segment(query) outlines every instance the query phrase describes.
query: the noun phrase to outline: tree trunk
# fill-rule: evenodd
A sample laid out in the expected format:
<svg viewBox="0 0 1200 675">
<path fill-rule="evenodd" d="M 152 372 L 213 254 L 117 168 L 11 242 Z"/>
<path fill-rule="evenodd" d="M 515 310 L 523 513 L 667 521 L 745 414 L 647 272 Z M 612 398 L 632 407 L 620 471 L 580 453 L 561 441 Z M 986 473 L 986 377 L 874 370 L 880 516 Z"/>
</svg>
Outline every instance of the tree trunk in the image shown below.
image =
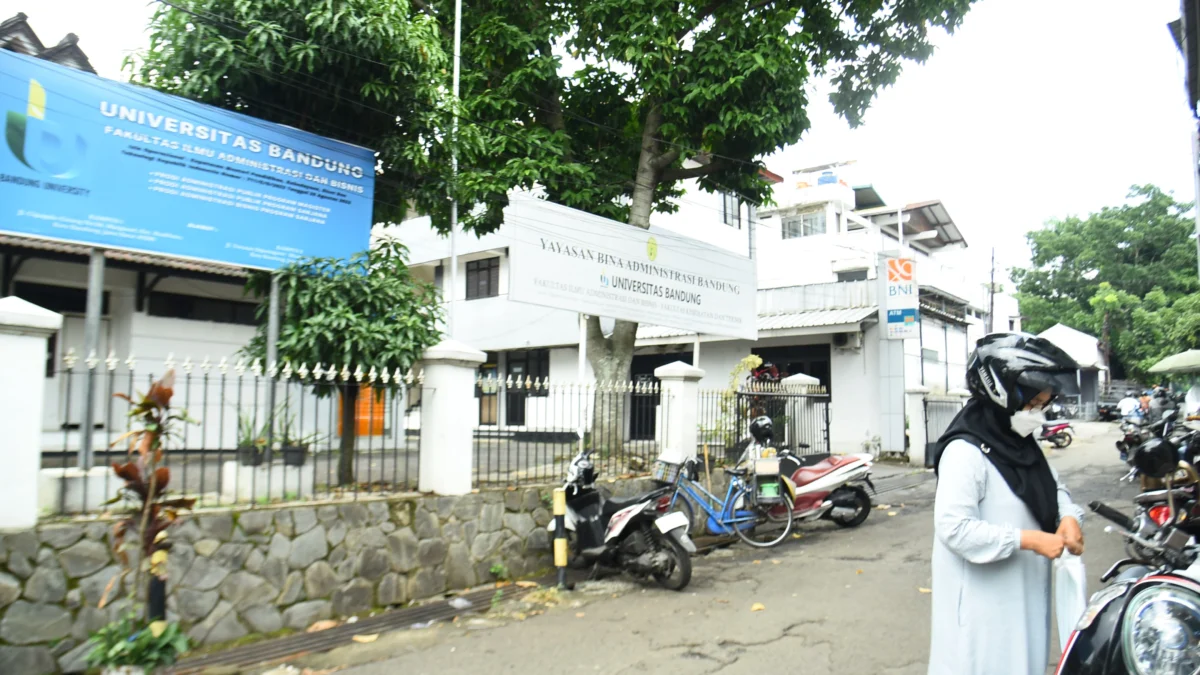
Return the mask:
<svg viewBox="0 0 1200 675">
<path fill-rule="evenodd" d="M 343 396 L 341 414 L 341 425 L 340 454 L 338 466 L 338 484 L 344 487 L 353 484 L 355 479 L 355 452 L 357 425 L 356 413 L 357 409 L 358 388 L 356 384 L 347 383 L 342 390 Z"/>
<path fill-rule="evenodd" d="M 628 431 L 625 416 L 629 394 L 624 392 L 624 385 L 629 381 L 638 323 L 626 321 L 617 321 L 611 336 L 605 337 L 601 330 L 598 316 L 590 316 L 587 325 L 587 344 L 588 358 L 599 386 L 595 397 L 592 426 L 592 446 L 606 456 L 621 452 Z M 656 138 L 662 123 L 662 112 L 657 104 L 652 104 L 645 121 L 637 171 L 628 220 L 628 224 L 645 229 L 649 228 L 655 192 L 662 172 L 654 163 L 659 157 L 659 143 Z"/>
</svg>

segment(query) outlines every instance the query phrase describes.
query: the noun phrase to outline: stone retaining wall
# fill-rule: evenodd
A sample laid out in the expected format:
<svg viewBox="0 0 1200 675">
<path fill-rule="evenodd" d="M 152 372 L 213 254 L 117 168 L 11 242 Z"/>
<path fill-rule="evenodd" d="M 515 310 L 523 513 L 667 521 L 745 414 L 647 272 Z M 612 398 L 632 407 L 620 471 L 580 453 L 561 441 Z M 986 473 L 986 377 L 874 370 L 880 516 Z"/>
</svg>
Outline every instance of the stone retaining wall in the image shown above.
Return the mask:
<svg viewBox="0 0 1200 675">
<path fill-rule="evenodd" d="M 174 547 L 169 557 L 168 618 L 180 621 L 195 644 L 215 644 L 288 629 L 303 630 L 317 620 L 360 614 L 490 582 L 492 565 L 502 564 L 514 578 L 552 567 L 551 543 L 545 527 L 550 520 L 550 487 L 449 497 L 413 496 L 345 502 L 203 512 L 190 517 L 170 532 Z M 120 570 L 111 553 L 109 521 L 41 525 L 35 530 L 0 535 L 0 673 L 34 674 L 82 671 L 88 636 L 129 606 L 126 598 L 102 610 L 96 607 L 108 583 Z M 632 480 L 606 486 L 619 495 L 647 489 L 648 481 Z"/>
</svg>

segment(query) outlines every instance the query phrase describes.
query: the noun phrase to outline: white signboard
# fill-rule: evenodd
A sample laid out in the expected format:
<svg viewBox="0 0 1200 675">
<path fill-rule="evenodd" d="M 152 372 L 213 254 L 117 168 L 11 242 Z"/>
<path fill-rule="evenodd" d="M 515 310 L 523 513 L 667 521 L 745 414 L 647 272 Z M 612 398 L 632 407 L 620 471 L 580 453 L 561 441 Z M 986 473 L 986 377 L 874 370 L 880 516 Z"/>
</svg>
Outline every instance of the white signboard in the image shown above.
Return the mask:
<svg viewBox="0 0 1200 675">
<path fill-rule="evenodd" d="M 646 230 L 524 195 L 514 198 L 505 210 L 504 232 L 511 237 L 509 299 L 603 317 L 670 327 L 698 333 L 757 340 L 755 261 L 724 249 L 657 228 Z"/>
<path fill-rule="evenodd" d="M 918 288 L 915 278 L 915 260 L 908 258 L 888 258 L 886 262 L 886 276 L 884 306 L 886 313 L 886 339 L 918 339 L 920 335 L 920 320 L 918 298 Z"/>
</svg>

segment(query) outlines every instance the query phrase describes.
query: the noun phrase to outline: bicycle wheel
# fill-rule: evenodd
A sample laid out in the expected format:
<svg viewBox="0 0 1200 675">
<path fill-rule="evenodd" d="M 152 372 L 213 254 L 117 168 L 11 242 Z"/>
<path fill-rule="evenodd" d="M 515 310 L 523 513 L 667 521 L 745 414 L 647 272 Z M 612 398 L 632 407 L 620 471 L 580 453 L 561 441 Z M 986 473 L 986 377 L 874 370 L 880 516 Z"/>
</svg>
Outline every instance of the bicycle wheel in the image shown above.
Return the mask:
<svg viewBox="0 0 1200 675">
<path fill-rule="evenodd" d="M 773 506 L 786 506 L 786 515 L 772 514 L 772 505 L 760 505 L 735 510 L 734 514 L 737 522 L 731 523 L 740 539 L 752 547 L 761 548 L 773 547 L 787 538 L 793 527 L 794 503 L 787 494 L 782 494 L 782 504 Z M 744 488 L 734 499 L 735 504 L 740 500 L 746 503 L 749 489 Z M 747 526 L 748 517 L 743 521 L 741 516 L 754 515 L 754 524 Z"/>
<path fill-rule="evenodd" d="M 688 530 L 689 534 L 693 533 L 697 526 L 695 518 L 695 508 L 687 494 L 680 489 L 674 496 L 674 502 L 671 506 L 668 512 L 679 512 L 684 514 L 688 520 Z"/>
</svg>

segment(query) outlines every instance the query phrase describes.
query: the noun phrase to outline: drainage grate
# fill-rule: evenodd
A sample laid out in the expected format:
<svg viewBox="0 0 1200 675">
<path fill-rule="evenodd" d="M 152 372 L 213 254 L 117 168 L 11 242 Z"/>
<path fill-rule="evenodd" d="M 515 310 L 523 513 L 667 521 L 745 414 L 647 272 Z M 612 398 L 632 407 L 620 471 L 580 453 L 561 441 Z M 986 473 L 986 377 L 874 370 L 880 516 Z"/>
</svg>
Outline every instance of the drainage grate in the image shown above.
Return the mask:
<svg viewBox="0 0 1200 675">
<path fill-rule="evenodd" d="M 519 597 L 535 589 L 521 587 L 514 584 L 500 589 L 489 588 L 458 596 L 471 601 L 472 607 L 462 610 L 452 607 L 447 600 L 414 607 L 391 610 L 375 616 L 314 633 L 302 633 L 235 648 L 209 655 L 186 659 L 167 672 L 177 675 L 194 675 L 213 667 L 242 668 L 291 659 L 305 654 L 325 652 L 352 643 L 352 636 L 405 629 L 417 623 L 452 620 L 456 616 L 489 607 L 498 590 L 502 592 L 502 599 L 506 601 Z M 541 584 L 553 583 L 551 579 L 540 579 Z"/>
</svg>

